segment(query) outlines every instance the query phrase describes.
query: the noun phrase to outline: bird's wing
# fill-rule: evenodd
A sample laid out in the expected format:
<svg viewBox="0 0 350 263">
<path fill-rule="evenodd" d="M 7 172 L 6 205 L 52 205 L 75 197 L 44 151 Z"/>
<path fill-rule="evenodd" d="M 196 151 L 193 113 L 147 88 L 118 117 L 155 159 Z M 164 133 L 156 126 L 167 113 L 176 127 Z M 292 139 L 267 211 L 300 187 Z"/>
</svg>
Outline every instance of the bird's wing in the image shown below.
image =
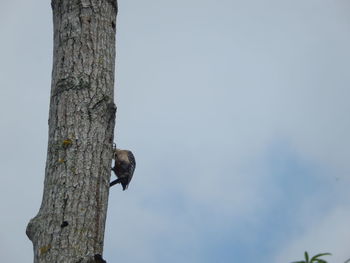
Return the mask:
<svg viewBox="0 0 350 263">
<path fill-rule="evenodd" d="M 128 156 L 131 166 L 130 173 L 128 183 L 129 184 L 133 176 L 135 168 L 136 168 L 136 163 L 135 158 L 132 152 L 130 151 L 128 152 Z"/>
</svg>

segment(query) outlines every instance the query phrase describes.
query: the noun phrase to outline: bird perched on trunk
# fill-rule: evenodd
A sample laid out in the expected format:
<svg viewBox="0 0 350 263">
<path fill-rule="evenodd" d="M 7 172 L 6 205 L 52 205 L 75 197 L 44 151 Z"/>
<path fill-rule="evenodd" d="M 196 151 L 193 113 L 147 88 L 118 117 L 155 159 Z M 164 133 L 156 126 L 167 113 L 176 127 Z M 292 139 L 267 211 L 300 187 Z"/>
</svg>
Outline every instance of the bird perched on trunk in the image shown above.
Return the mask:
<svg viewBox="0 0 350 263">
<path fill-rule="evenodd" d="M 134 171 L 136 166 L 136 164 L 134 156 L 132 152 L 128 150 L 124 150 L 118 149 L 114 146 L 113 158 L 115 161 L 114 166 L 112 170 L 118 178 L 110 183 L 110 187 L 116 184 L 121 183 L 122 187 L 123 187 L 123 191 L 128 188 L 128 186 L 133 176 Z"/>
</svg>

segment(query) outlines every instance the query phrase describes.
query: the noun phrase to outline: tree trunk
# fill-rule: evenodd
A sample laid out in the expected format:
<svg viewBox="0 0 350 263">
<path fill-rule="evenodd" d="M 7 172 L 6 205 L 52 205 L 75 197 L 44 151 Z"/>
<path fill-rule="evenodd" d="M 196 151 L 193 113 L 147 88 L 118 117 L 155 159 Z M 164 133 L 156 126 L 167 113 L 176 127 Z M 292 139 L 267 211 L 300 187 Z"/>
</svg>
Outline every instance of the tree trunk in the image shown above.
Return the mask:
<svg viewBox="0 0 350 263">
<path fill-rule="evenodd" d="M 49 134 L 43 198 L 39 212 L 28 224 L 26 234 L 33 243 L 34 253 L 34 262 L 62 263 L 69 262 L 104 262 L 101 257 L 103 250 L 104 233 L 107 209 L 112 155 L 112 149 L 116 107 L 113 101 L 114 93 L 115 37 L 117 6 L 116 0 L 52 0 L 54 35 L 53 65 L 50 104 L 49 119 Z"/>
</svg>

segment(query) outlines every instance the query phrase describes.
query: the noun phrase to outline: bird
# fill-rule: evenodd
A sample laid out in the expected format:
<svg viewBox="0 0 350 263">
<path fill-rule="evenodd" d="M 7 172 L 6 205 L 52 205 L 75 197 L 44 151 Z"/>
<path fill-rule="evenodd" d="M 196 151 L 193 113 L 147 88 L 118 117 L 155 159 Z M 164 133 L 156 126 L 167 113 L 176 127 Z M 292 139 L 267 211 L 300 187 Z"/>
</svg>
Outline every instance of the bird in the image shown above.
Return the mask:
<svg viewBox="0 0 350 263">
<path fill-rule="evenodd" d="M 127 189 L 130 182 L 133 176 L 136 165 L 136 163 L 135 158 L 133 154 L 130 150 L 126 150 L 118 149 L 114 146 L 113 153 L 113 159 L 115 160 L 113 169 L 111 170 L 115 173 L 116 177 L 118 178 L 110 183 L 110 187 L 114 185 L 120 183 L 122 186 L 124 192 Z"/>
</svg>

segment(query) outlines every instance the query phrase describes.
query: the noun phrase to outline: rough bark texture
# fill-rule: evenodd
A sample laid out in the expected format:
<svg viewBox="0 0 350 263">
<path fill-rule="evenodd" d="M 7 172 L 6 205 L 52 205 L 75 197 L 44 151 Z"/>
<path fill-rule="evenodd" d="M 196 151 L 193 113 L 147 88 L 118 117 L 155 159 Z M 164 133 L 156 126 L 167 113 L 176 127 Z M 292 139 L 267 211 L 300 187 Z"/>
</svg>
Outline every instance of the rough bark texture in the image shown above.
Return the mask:
<svg viewBox="0 0 350 263">
<path fill-rule="evenodd" d="M 104 262 L 102 258 L 105 222 L 107 210 L 112 153 L 113 134 L 116 108 L 113 101 L 114 93 L 115 37 L 117 6 L 116 0 L 53 0 L 51 3 L 53 11 L 54 37 L 54 49 L 49 121 L 49 135 L 43 198 L 39 212 L 28 224 L 26 233 L 33 243 L 34 253 L 34 262 L 64 262 Z"/>
</svg>

